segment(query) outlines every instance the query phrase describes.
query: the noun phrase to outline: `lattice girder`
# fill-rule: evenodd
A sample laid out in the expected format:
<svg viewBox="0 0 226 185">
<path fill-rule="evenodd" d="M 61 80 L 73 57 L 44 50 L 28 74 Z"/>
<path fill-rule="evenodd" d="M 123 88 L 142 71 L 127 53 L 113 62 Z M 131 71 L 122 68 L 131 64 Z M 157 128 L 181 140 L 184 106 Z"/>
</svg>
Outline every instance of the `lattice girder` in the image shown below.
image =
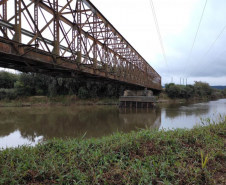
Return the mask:
<svg viewBox="0 0 226 185">
<path fill-rule="evenodd" d="M 100 72 L 104 72 L 106 76 L 113 75 L 116 80 L 124 81 L 145 87 L 161 89 L 161 78 L 158 74 L 112 25 L 89 0 L 16 0 L 8 0 L 0 4 L 2 11 L 1 12 L 0 23 L 3 28 L 1 36 L 17 42 L 52 54 L 51 56 L 56 66 L 62 64 L 62 59 L 66 59 L 71 62 L 76 64 L 81 71 L 87 68 L 92 69 L 94 74 L 100 74 Z M 15 10 L 13 13 L 8 20 L 7 13 L 8 8 L 7 3 L 14 4 Z M 19 51 L 23 54 L 23 50 Z"/>
</svg>

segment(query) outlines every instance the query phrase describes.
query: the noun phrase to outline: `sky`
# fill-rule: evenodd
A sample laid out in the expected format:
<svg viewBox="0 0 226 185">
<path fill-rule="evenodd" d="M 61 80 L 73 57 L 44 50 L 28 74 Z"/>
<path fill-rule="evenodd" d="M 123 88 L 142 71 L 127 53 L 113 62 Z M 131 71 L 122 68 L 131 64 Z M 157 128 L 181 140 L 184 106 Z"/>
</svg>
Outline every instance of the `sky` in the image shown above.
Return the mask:
<svg viewBox="0 0 226 185">
<path fill-rule="evenodd" d="M 197 36 L 189 60 L 189 54 L 191 50 L 198 27 L 206 0 L 153 0 L 154 5 L 160 31 L 167 61 L 164 60 L 164 56 L 160 44 L 149 0 L 90 0 L 127 40 L 162 77 L 162 84 L 173 82 L 180 85 L 180 78 L 182 83 L 186 83 L 186 78 L 188 84 L 194 84 L 194 81 L 201 81 L 209 83 L 211 85 L 226 85 L 226 31 L 226 20 L 225 16 L 226 0 L 208 0 L 206 6 Z"/>
</svg>

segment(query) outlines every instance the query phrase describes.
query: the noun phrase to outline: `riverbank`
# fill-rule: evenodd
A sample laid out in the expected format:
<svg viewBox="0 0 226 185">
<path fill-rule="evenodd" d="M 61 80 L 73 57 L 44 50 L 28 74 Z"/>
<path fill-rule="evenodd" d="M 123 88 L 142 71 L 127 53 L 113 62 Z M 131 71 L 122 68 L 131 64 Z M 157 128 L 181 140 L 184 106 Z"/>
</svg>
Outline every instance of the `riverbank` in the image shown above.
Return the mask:
<svg viewBox="0 0 226 185">
<path fill-rule="evenodd" d="M 39 107 L 58 106 L 81 105 L 118 105 L 119 103 L 119 99 L 115 98 L 103 98 L 89 99 L 85 99 L 85 100 L 77 98 L 77 96 L 73 95 L 68 95 L 66 96 L 56 96 L 54 97 L 40 96 L 20 97 L 14 100 L 10 100 L 4 99 L 6 100 L 0 100 L 0 107 Z M 156 96 L 156 103 L 181 103 L 190 102 L 201 101 L 216 100 L 216 98 L 211 98 L 209 99 L 205 97 L 203 98 L 198 97 L 194 97 L 189 99 L 182 99 L 176 98 L 172 99 L 168 97 L 165 93 L 162 93 L 158 96 Z"/>
<path fill-rule="evenodd" d="M 182 98 L 170 98 L 165 92 L 161 92 L 157 97 L 157 103 L 183 103 L 188 102 L 205 101 L 209 101 L 221 99 L 225 99 L 226 97 L 226 96 L 218 96 L 220 97 L 214 96 L 210 97 L 206 96 L 200 97 L 202 96 L 193 96 L 189 98 L 186 99 Z"/>
<path fill-rule="evenodd" d="M 89 99 L 83 100 L 76 97 L 78 96 L 72 95 L 68 95 L 66 96 L 56 96 L 54 97 L 40 96 L 20 97 L 14 100 L 1 100 L 0 103 L 0 107 L 24 107 L 43 106 L 41 107 L 50 106 L 59 106 L 78 105 L 118 105 L 119 101 L 118 99 L 114 98 L 103 98 Z"/>
<path fill-rule="evenodd" d="M 118 184 L 216 184 L 226 184 L 226 149 L 226 124 L 225 117 L 220 116 L 219 123 L 201 127 L 196 127 L 190 130 L 179 129 L 171 131 L 142 130 L 128 134 L 116 133 L 111 136 L 105 137 L 101 139 L 91 139 L 85 140 L 81 139 L 65 140 L 54 140 L 40 144 L 35 147 L 23 146 L 13 149 L 8 149 L 0 151 L 0 172 L 1 176 L 0 180 L 0 184 L 8 184 L 12 183 L 19 184 Z M 210 120 L 206 120 L 207 125 Z"/>
</svg>

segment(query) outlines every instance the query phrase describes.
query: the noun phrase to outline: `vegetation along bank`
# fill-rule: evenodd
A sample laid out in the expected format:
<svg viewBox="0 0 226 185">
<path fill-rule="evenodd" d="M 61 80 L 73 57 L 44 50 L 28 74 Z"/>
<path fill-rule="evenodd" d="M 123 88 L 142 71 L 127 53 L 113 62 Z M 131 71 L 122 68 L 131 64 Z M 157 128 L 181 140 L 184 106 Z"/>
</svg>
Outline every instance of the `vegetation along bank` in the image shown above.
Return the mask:
<svg viewBox="0 0 226 185">
<path fill-rule="evenodd" d="M 211 100 L 223 98 L 226 98 L 226 88 L 224 89 L 216 89 L 212 88 L 209 84 L 204 82 L 197 81 L 193 84 L 195 85 L 177 85 L 173 83 L 167 84 L 165 84 L 165 87 L 158 97 L 158 101 L 161 102 L 180 101 L 178 102 L 185 101 L 204 100 Z"/>
<path fill-rule="evenodd" d="M 129 89 L 126 85 L 114 84 L 95 82 L 87 80 L 78 80 L 71 78 L 52 77 L 46 75 L 31 73 L 21 73 L 15 74 L 4 71 L 0 71 L 0 106 L 17 106 L 48 105 L 88 104 L 117 104 L 119 96 L 123 94 L 124 90 Z M 222 90 L 213 89 L 206 83 L 196 81 L 194 85 L 177 85 L 172 83 L 168 84 L 165 84 L 165 88 L 161 94 L 156 97 L 159 102 L 173 101 L 202 100 L 225 98 L 226 96 L 226 89 Z"/>
<path fill-rule="evenodd" d="M 86 140 L 82 139 L 62 140 L 54 140 L 39 144 L 35 147 L 25 146 L 0 150 L 0 184 L 103 184 L 182 184 L 226 184 L 226 125 L 225 116 L 220 116 L 219 123 L 214 122 L 206 126 L 196 127 L 190 130 L 176 129 L 178 130 L 166 131 L 162 130 L 158 131 L 141 130 L 136 132 L 132 132 L 128 134 L 116 133 L 111 136 L 105 137 L 101 139 L 90 139 Z M 208 118 L 205 122 L 209 123 Z"/>
</svg>

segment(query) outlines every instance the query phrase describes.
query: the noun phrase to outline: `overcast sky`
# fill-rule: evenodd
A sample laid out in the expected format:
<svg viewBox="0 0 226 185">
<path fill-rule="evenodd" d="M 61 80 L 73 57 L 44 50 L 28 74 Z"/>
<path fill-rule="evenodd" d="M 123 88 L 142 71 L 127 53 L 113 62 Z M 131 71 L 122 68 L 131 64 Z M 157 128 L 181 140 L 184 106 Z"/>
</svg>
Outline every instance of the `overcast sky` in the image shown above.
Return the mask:
<svg viewBox="0 0 226 185">
<path fill-rule="evenodd" d="M 203 81 L 213 85 L 226 85 L 226 28 L 222 33 L 213 46 L 213 43 L 226 25 L 226 0 L 208 0 L 198 34 L 191 55 L 190 60 L 188 60 L 190 52 L 200 20 L 206 0 L 153 0 L 160 30 L 167 59 L 169 70 L 168 69 L 162 53 L 153 17 L 149 0 L 90 0 L 115 27 L 147 61 L 162 77 L 162 84 L 171 82 L 171 76 L 175 83 L 180 83 L 180 78 L 188 79 L 188 83 L 192 84 L 196 81 Z"/>
</svg>

